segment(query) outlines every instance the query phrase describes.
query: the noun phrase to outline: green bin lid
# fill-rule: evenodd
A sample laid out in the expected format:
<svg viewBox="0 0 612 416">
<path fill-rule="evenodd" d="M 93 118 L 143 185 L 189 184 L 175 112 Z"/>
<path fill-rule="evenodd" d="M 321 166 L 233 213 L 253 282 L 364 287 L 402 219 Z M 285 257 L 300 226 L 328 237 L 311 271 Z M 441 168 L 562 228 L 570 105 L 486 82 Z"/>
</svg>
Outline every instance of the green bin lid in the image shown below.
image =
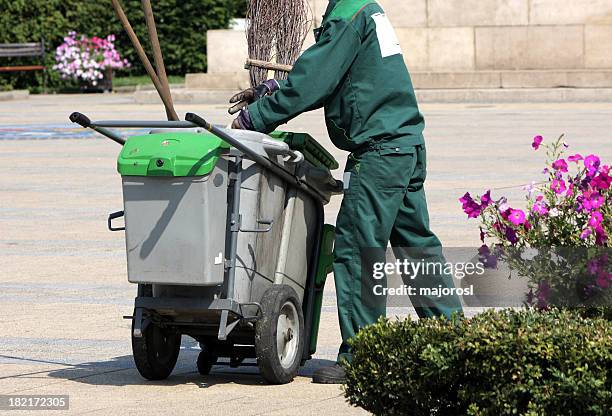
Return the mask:
<svg viewBox="0 0 612 416">
<path fill-rule="evenodd" d="M 203 176 L 210 174 L 215 166 L 220 156 L 229 149 L 229 145 L 210 133 L 193 133 L 169 132 L 164 133 L 133 136 L 128 139 L 118 158 L 117 167 L 119 173 L 124 176 L 159 176 L 180 177 Z"/>
<path fill-rule="evenodd" d="M 335 158 L 320 144 L 311 136 L 305 133 L 297 133 L 278 131 L 276 131 L 270 134 L 271 137 L 282 141 L 288 144 L 291 149 L 302 152 L 307 161 L 318 167 L 325 167 L 331 170 L 338 169 L 339 165 Z"/>
</svg>

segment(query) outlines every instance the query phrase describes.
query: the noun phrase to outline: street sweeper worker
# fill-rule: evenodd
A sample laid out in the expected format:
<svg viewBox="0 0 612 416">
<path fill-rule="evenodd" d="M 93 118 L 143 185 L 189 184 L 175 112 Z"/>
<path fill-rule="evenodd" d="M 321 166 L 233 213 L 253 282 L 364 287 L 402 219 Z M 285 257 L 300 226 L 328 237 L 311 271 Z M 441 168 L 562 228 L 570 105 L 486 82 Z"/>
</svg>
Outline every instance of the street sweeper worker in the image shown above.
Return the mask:
<svg viewBox="0 0 612 416">
<path fill-rule="evenodd" d="M 388 18 L 382 8 L 373 0 L 330 0 L 321 27 L 315 31 L 316 43 L 302 54 L 285 81 L 270 81 L 236 95 L 230 101 L 235 103 L 245 100 L 253 102 L 241 111 L 232 127 L 268 133 L 302 113 L 324 107 L 326 124 L 330 138 L 338 148 L 350 152 L 344 175 L 344 199 L 337 219 L 333 269 L 342 342 L 336 365 L 316 370 L 312 381 L 320 383 L 342 383 L 345 379 L 344 367 L 339 363 L 353 359 L 348 341 L 363 327 L 373 323 L 386 314 L 386 298 L 372 295 L 374 287 L 382 283 L 367 272 L 369 266 L 362 272 L 362 261 L 372 262 L 372 256 L 384 259 L 384 251 L 390 241 L 393 248 L 425 248 L 440 251 L 441 242 L 430 229 L 424 186 L 426 174 L 426 152 L 423 134 L 424 120 L 419 110 L 412 84 L 397 37 Z M 411 296 L 410 300 L 420 317 L 447 316 L 462 309 L 457 296 Z M 432 288 L 449 288 L 453 286 L 452 277 L 444 273 L 411 282 L 412 286 L 426 286 Z"/>
</svg>

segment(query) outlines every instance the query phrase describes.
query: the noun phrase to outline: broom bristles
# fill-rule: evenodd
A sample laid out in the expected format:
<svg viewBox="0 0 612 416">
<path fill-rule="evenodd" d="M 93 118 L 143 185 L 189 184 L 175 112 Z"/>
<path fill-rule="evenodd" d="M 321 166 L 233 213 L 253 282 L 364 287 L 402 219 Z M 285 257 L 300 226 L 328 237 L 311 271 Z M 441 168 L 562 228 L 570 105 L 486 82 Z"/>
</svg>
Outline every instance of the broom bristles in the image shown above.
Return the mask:
<svg viewBox="0 0 612 416">
<path fill-rule="evenodd" d="M 303 45 L 311 25 L 311 10 L 306 0 L 250 0 L 247 15 L 247 38 L 249 58 L 251 59 L 288 65 L 293 65 L 299 56 Z M 250 66 L 250 78 L 252 87 L 258 85 L 268 78 L 268 70 L 254 66 Z M 274 78 L 279 80 L 288 78 L 288 71 L 275 71 Z"/>
</svg>

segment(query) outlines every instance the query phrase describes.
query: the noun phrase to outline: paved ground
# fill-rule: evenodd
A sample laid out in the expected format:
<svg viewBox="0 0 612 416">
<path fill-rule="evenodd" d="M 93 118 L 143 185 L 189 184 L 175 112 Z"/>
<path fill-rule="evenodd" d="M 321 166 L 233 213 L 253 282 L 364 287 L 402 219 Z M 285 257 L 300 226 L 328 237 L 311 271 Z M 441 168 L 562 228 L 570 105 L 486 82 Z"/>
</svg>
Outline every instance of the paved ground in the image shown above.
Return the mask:
<svg viewBox="0 0 612 416">
<path fill-rule="evenodd" d="M 268 414 L 361 414 L 344 402 L 340 387 L 313 385 L 308 378 L 313 369 L 334 359 L 339 340 L 333 285 L 327 286 L 319 352 L 293 383 L 285 386 L 265 386 L 254 368 L 232 370 L 217 366 L 209 378 L 199 376 L 195 370 L 196 344 L 185 339 L 175 374 L 167 382 L 145 382 L 138 376 L 131 359 L 128 322 L 120 318 L 131 313 L 134 287 L 127 283 L 123 235 L 106 232 L 105 215 L 122 207 L 120 181 L 114 166 L 119 147 L 108 140 L 83 137 L 81 130 L 68 126 L 67 115 L 76 109 L 96 119 L 111 118 L 154 119 L 164 117 L 159 105 L 134 105 L 127 95 L 92 95 L 88 96 L 33 96 L 25 101 L 0 102 L 0 316 L 0 394 L 70 394 L 72 414 L 238 414 L 245 415 Z M 456 199 L 466 191 L 479 192 L 493 186 L 496 197 L 506 193 L 517 203 L 522 199 L 521 185 L 538 178 L 544 156 L 529 149 L 533 135 L 542 134 L 549 140 L 563 132 L 576 152 L 597 152 L 612 161 L 612 106 L 598 104 L 489 106 L 485 105 L 428 105 L 423 107 L 428 123 L 429 180 L 428 191 L 433 227 L 447 246 L 470 246 L 478 243 L 477 225 L 466 221 Z M 323 141 L 330 150 L 320 112 L 303 116 L 290 125 L 291 130 L 306 130 Z M 230 122 L 221 105 L 178 107 L 179 113 L 195 111 L 218 123 Z M 339 199 L 327 207 L 327 220 L 333 223 L 339 206 Z M 347 156 L 336 150 L 335 155 L 343 162 Z"/>
</svg>

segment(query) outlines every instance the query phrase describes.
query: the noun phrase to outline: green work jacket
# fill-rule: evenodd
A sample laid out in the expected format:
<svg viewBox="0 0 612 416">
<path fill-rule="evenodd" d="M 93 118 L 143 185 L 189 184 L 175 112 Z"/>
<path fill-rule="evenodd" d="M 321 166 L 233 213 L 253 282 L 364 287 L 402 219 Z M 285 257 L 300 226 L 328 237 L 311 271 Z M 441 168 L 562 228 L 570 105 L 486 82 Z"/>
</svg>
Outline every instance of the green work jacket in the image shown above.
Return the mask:
<svg viewBox="0 0 612 416">
<path fill-rule="evenodd" d="M 281 87 L 275 94 L 263 98 L 249 106 L 249 112 L 255 130 L 268 133 L 302 113 L 324 107 L 326 123 L 330 139 L 338 148 L 353 152 L 375 145 L 379 146 L 384 144 L 413 146 L 423 143 L 424 120 L 419 110 L 412 84 L 396 34 L 382 8 L 373 0 L 331 0 L 321 26 L 316 32 L 316 44 L 305 51 L 296 62 L 287 80 L 280 83 Z"/>
</svg>

